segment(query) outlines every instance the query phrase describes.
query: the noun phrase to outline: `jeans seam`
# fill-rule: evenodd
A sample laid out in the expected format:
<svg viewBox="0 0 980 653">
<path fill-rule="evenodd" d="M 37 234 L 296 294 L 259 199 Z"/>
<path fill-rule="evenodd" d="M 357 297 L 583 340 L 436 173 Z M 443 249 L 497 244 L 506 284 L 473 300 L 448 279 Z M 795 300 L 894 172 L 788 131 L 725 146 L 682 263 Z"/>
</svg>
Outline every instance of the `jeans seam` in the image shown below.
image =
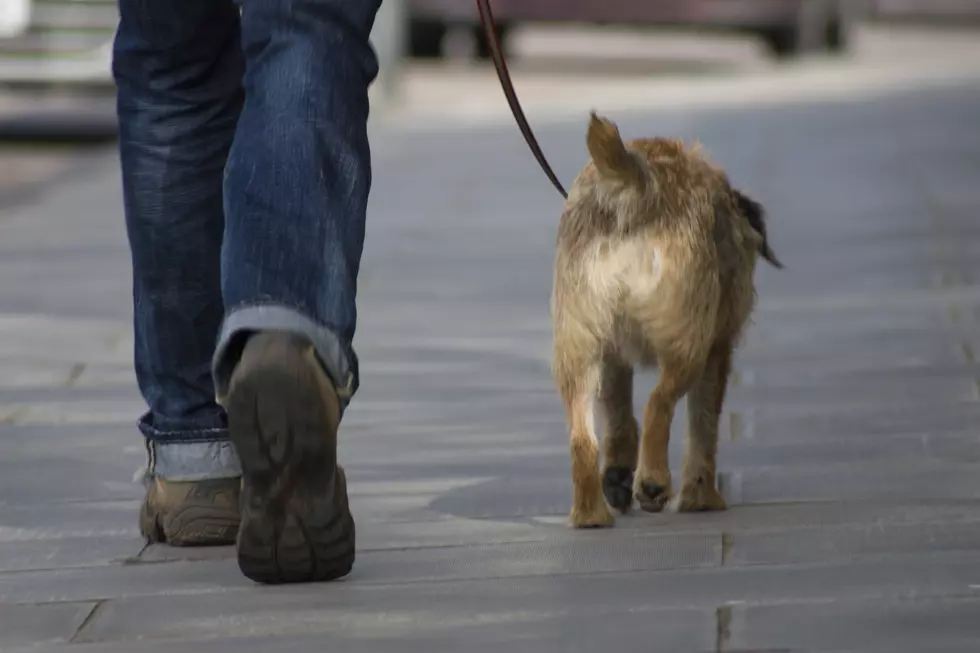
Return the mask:
<svg viewBox="0 0 980 653">
<path fill-rule="evenodd" d="M 282 307 L 296 312 L 316 323 L 318 322 L 310 316 L 306 309 L 287 301 L 275 299 L 271 297 L 263 297 L 263 298 L 241 302 L 233 306 L 227 308 L 226 315 L 249 308 L 265 306 Z M 334 327 L 324 323 L 318 325 L 334 331 Z"/>
<path fill-rule="evenodd" d="M 146 439 L 154 441 L 165 440 L 169 443 L 182 442 L 180 443 L 202 442 L 223 441 L 228 440 L 228 428 L 212 428 L 188 430 L 160 430 L 139 420 L 138 429 Z"/>
</svg>

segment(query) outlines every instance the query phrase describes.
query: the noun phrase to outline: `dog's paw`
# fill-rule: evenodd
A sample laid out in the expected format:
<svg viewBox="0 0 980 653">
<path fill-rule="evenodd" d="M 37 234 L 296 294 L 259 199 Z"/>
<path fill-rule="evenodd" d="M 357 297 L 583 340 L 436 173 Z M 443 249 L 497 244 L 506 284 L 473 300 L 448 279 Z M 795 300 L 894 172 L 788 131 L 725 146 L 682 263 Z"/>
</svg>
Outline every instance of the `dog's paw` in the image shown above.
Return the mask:
<svg viewBox="0 0 980 653">
<path fill-rule="evenodd" d="M 670 509 L 675 512 L 722 511 L 727 509 L 727 503 L 716 487 L 703 483 L 696 482 L 683 485 L 677 495 L 671 502 Z"/>
<path fill-rule="evenodd" d="M 569 516 L 568 524 L 571 528 L 578 529 L 601 528 L 611 527 L 616 523 L 613 515 L 604 501 L 601 501 L 595 508 L 589 509 L 583 509 L 573 508 Z"/>
<path fill-rule="evenodd" d="M 644 474 L 641 470 L 636 476 L 633 487 L 633 493 L 642 510 L 655 513 L 663 510 L 672 496 L 671 477 L 668 470 L 661 470 L 656 472 Z"/>
<path fill-rule="evenodd" d="M 632 469 L 625 467 L 608 467 L 603 474 L 603 492 L 607 502 L 616 510 L 624 514 L 629 512 L 632 506 L 633 498 L 633 483 L 634 473 Z"/>
<path fill-rule="evenodd" d="M 669 487 L 653 483 L 642 483 L 638 488 L 634 490 L 634 494 L 642 510 L 654 513 L 661 512 L 667 504 L 670 499 L 670 492 Z"/>
</svg>

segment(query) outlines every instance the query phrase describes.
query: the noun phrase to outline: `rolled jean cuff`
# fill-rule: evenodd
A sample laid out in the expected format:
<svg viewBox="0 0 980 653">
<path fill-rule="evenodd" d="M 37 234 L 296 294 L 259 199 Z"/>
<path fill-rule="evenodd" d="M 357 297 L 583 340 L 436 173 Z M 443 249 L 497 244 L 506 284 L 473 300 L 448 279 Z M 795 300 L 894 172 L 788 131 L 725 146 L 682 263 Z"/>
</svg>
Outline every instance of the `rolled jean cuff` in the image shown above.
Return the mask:
<svg viewBox="0 0 980 653">
<path fill-rule="evenodd" d="M 229 313 L 224 320 L 213 359 L 212 368 L 217 401 L 222 404 L 227 393 L 231 375 L 243 350 L 245 337 L 252 333 L 263 331 L 282 331 L 304 336 L 311 342 L 325 371 L 332 381 L 343 409 L 347 406 L 358 385 L 356 359 L 348 344 L 344 343 L 333 330 L 317 323 L 299 311 L 285 306 L 273 304 L 245 305 Z"/>
<path fill-rule="evenodd" d="M 157 477 L 176 482 L 200 481 L 207 479 L 238 478 L 242 473 L 240 461 L 231 442 L 226 440 L 187 442 L 170 442 L 147 439 L 146 444 L 148 462 L 146 468 L 137 472 L 134 480 L 141 478 L 145 481 Z"/>
<path fill-rule="evenodd" d="M 220 408 L 217 407 L 209 414 L 189 419 L 175 419 L 154 415 L 152 411 L 145 412 L 138 421 L 138 429 L 147 440 L 162 441 L 170 443 L 181 442 L 208 442 L 229 439 L 227 420 Z"/>
</svg>

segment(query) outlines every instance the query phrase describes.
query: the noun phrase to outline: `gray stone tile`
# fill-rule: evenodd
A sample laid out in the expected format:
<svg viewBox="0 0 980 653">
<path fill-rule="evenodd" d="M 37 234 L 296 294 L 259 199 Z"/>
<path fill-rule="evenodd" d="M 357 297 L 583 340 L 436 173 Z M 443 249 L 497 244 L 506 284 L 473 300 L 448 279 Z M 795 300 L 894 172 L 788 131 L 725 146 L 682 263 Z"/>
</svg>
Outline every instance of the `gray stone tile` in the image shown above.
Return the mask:
<svg viewBox="0 0 980 653">
<path fill-rule="evenodd" d="M 360 512 L 356 510 L 358 552 L 363 553 L 393 550 L 417 549 L 433 547 L 456 547 L 507 544 L 523 542 L 542 542 L 564 528 L 564 524 L 546 525 L 538 523 L 528 523 L 450 518 L 422 522 L 400 521 L 367 521 L 360 518 Z M 139 557 L 144 561 L 187 560 L 215 560 L 230 559 L 235 555 L 232 547 L 181 548 L 155 544 L 146 548 Z"/>
<path fill-rule="evenodd" d="M 726 561 L 732 565 L 755 564 L 777 565 L 782 564 L 802 564 L 849 561 L 886 556 L 930 555 L 935 553 L 955 551 L 971 552 L 980 550 L 980 509 L 976 509 L 974 517 L 977 521 L 953 523 L 911 524 L 889 524 L 873 523 L 832 528 L 825 527 L 803 528 L 773 532 L 750 532 L 731 535 Z"/>
<path fill-rule="evenodd" d="M 944 363 L 938 361 L 904 362 L 890 360 L 889 364 L 857 370 L 843 368 L 831 369 L 827 366 L 796 365 L 789 361 L 783 361 L 774 356 L 771 362 L 752 360 L 747 356 L 741 358 L 736 365 L 736 375 L 730 386 L 733 399 L 757 403 L 762 406 L 783 404 L 792 405 L 802 402 L 829 402 L 850 397 L 852 403 L 866 396 L 865 403 L 885 403 L 891 401 L 912 401 L 923 403 L 933 401 L 966 400 L 962 386 L 968 386 L 980 372 L 980 366 L 972 362 L 964 355 L 960 361 L 954 360 Z"/>
<path fill-rule="evenodd" d="M 132 561 L 134 564 L 145 563 L 173 562 L 232 561 L 236 559 L 235 546 L 182 547 L 175 547 L 160 543 L 155 543 L 144 547 Z"/>
<path fill-rule="evenodd" d="M 60 503 L 31 503 L 31 497 L 21 495 L 16 506 L 9 502 L 0 502 L 0 572 L 98 565 L 104 565 L 136 556 L 144 546 L 137 527 L 138 503 L 134 501 L 91 503 L 73 500 L 67 492 Z"/>
<path fill-rule="evenodd" d="M 601 533 L 571 533 L 541 542 L 524 542 L 486 546 L 431 548 L 381 552 L 362 556 L 362 573 L 369 573 L 375 578 L 386 578 L 393 582 L 447 580 L 457 578 L 483 579 L 524 576 L 572 574 L 585 567 L 592 573 L 688 568 L 711 568 L 721 562 L 721 538 L 710 534 L 698 535 L 655 535 L 635 537 L 606 537 Z"/>
<path fill-rule="evenodd" d="M 961 537 L 957 528 L 967 528 L 980 518 L 980 507 L 972 502 L 930 501 L 909 502 L 851 501 L 840 502 L 735 506 L 729 511 L 704 515 L 663 514 L 655 515 L 636 514 L 618 518 L 615 533 L 628 532 L 632 535 L 677 537 L 697 533 L 704 534 L 710 541 L 721 542 L 722 533 L 738 535 L 736 542 L 724 555 L 727 564 L 739 564 L 745 554 L 745 563 L 760 564 L 756 557 L 770 553 L 770 547 L 759 552 L 743 553 L 742 549 L 759 542 L 767 546 L 770 539 L 781 544 L 774 545 L 777 555 L 784 540 L 807 539 L 821 529 L 832 535 L 841 533 L 852 537 L 851 548 L 861 555 L 859 535 L 870 529 L 869 538 L 887 550 L 888 539 L 875 531 L 893 527 L 900 533 L 951 529 L 956 537 Z M 575 538 L 576 534 L 566 532 L 565 511 L 550 515 L 542 513 L 524 521 L 450 518 L 426 522 L 358 522 L 358 551 L 366 554 L 391 550 L 416 552 L 431 547 L 476 547 L 477 551 L 481 545 L 538 542 L 553 546 Z M 183 548 L 151 545 L 138 557 L 145 562 L 176 561 L 219 561 L 234 559 L 233 547 Z M 796 553 L 788 550 L 784 555 L 816 556 L 834 544 L 832 536 L 809 543 L 817 548 Z M 956 544 L 952 534 L 947 550 L 970 550 Z M 902 552 L 897 544 L 895 553 Z"/>
<path fill-rule="evenodd" d="M 358 577 L 380 579 L 390 582 L 426 582 L 468 578 L 474 580 L 523 576 L 557 575 L 574 573 L 585 560 L 591 572 L 600 573 L 663 569 L 713 567 L 721 563 L 722 541 L 718 534 L 642 535 L 635 531 L 628 537 L 604 537 L 602 533 L 593 534 L 538 527 L 538 538 L 488 544 L 484 542 L 466 545 L 434 544 L 419 547 L 402 540 L 398 548 L 372 549 L 364 547 L 358 555 Z M 151 554 L 140 559 L 180 559 L 181 553 L 155 546 Z M 215 560 L 231 558 L 232 551 L 229 547 L 189 555 Z M 541 537 L 547 529 L 553 532 L 551 537 Z"/>
<path fill-rule="evenodd" d="M 143 458 L 131 460 L 127 466 L 125 456 L 119 455 L 116 460 L 104 455 L 100 461 L 80 457 L 69 451 L 54 452 L 48 456 L 39 457 L 24 456 L 17 460 L 0 460 L 0 505 L 41 503 L 57 501 L 98 501 L 142 498 L 143 489 L 132 483 L 132 476 L 138 465 L 143 463 Z"/>
<path fill-rule="evenodd" d="M 807 468 L 819 465 L 836 466 L 863 460 L 874 460 L 877 466 L 924 464 L 947 464 L 980 463 L 980 451 L 976 446 L 975 436 L 970 434 L 849 436 L 845 433 L 824 438 L 815 437 L 787 437 L 785 441 L 780 441 L 775 437 L 760 439 L 744 435 L 752 429 L 750 421 L 748 426 L 740 426 L 736 430 L 729 425 L 727 438 L 719 444 L 719 464 L 724 472 L 739 470 L 746 472 L 776 468 L 785 470 Z M 677 434 L 674 461 L 679 465 L 681 433 Z"/>
<path fill-rule="evenodd" d="M 378 651 L 397 647 L 398 651 L 465 650 L 492 651 L 502 646 L 519 651 L 561 650 L 589 652 L 608 640 L 639 644 L 649 637 L 650 620 L 658 622 L 657 643 L 683 650 L 711 650 L 715 639 L 713 611 L 695 609 L 651 610 L 640 607 L 624 612 L 618 604 L 614 610 L 597 603 L 577 601 L 575 607 L 543 603 L 507 609 L 435 610 L 418 607 L 387 612 L 326 605 L 312 597 L 298 600 L 255 603 L 252 610 L 235 603 L 236 613 L 212 612 L 213 605 L 199 605 L 198 617 L 184 621 L 178 613 L 171 628 L 161 621 L 149 622 L 120 604 L 108 604 L 98 620 L 79 638 L 80 642 L 199 638 L 203 636 L 232 637 L 240 634 L 246 622 L 252 639 L 269 644 L 266 636 L 275 635 L 283 639 L 288 651 L 303 642 L 345 651 Z"/>
<path fill-rule="evenodd" d="M 133 483 L 133 473 L 146 462 L 142 438 L 134 426 L 138 410 L 122 409 L 117 423 L 109 423 L 98 402 L 76 401 L 79 412 L 65 411 L 75 417 L 74 424 L 54 423 L 0 425 L 0 506 L 72 501 L 76 502 L 136 499 L 142 496 L 143 488 Z M 89 416 L 94 423 L 85 424 Z M 31 419 L 29 411 L 24 419 Z"/>
<path fill-rule="evenodd" d="M 106 565 L 136 557 L 146 545 L 143 538 L 137 535 L 127 537 L 106 537 L 60 538 L 56 540 L 27 540 L 10 542 L 0 541 L 0 572 L 53 569 Z"/>
<path fill-rule="evenodd" d="M 20 605 L 0 603 L 0 624 L 4 624 L 0 631 L 0 650 L 8 651 L 8 647 L 68 642 L 96 607 L 96 602 L 76 602 L 40 605 L 24 604 Z"/>
<path fill-rule="evenodd" d="M 28 539 L 46 540 L 67 537 L 127 537 L 138 533 L 136 521 L 140 502 L 136 500 L 89 502 L 75 500 L 39 505 L 18 504 L 0 506 L 0 540 L 10 541 Z"/>
<path fill-rule="evenodd" d="M 415 653 L 438 651 L 498 652 L 502 648 L 519 653 L 558 651 L 589 653 L 611 644 L 646 647 L 654 640 L 659 650 L 708 651 L 715 649 L 715 616 L 713 610 L 640 610 L 609 612 L 600 605 L 583 605 L 576 610 L 542 606 L 538 609 L 520 609 L 499 613 L 476 612 L 451 616 L 424 612 L 377 614 L 364 614 L 319 608 L 307 601 L 286 612 L 259 610 L 249 614 L 247 625 L 231 614 L 202 617 L 197 623 L 202 626 L 209 620 L 226 623 L 229 636 L 199 635 L 200 629 L 184 634 L 173 628 L 142 634 L 133 630 L 114 632 L 93 628 L 89 633 L 95 640 L 47 650 L 81 653 L 161 653 L 179 647 L 182 651 L 208 653 L 308 652 L 312 650 L 338 650 L 347 653 L 369 653 L 393 650 Z M 651 637 L 651 622 L 656 623 L 655 637 Z"/>
<path fill-rule="evenodd" d="M 229 560 L 212 563 L 207 562 L 160 564 L 151 563 L 119 564 L 102 567 L 73 568 L 0 574 L 0 603 L 11 602 L 50 603 L 54 602 L 96 600 L 104 598 L 127 598 L 135 596 L 161 594 L 177 597 L 194 594 L 240 590 L 252 584 L 242 576 L 235 563 Z"/>
<path fill-rule="evenodd" d="M 546 561 L 537 556 L 525 563 L 531 574 L 520 573 L 521 560 L 508 561 L 506 565 L 470 559 L 464 550 L 447 562 L 446 552 L 428 548 L 393 556 L 386 552 L 360 554 L 353 573 L 342 583 L 273 589 L 257 587 L 242 577 L 233 561 L 162 563 L 0 574 L 0 602 L 40 602 L 93 600 L 99 598 L 123 599 L 126 606 L 139 606 L 138 596 L 165 605 L 189 607 L 188 596 L 210 597 L 229 611 L 237 600 L 252 601 L 258 598 L 264 607 L 273 595 L 302 595 L 307 602 L 315 595 L 350 610 L 367 609 L 383 612 L 413 604 L 438 613 L 454 603 L 459 610 L 480 611 L 482 601 L 498 601 L 509 610 L 538 601 L 561 602 L 579 597 L 593 607 L 597 602 L 635 604 L 639 597 L 656 607 L 716 606 L 720 601 L 885 596 L 903 596 L 911 591 L 926 595 L 960 595 L 969 591 L 980 559 L 977 552 L 935 552 L 928 556 L 869 559 L 856 563 L 782 566 L 718 567 L 682 570 L 664 568 L 670 558 L 656 542 L 704 541 L 697 538 L 630 536 L 625 531 L 600 533 L 595 548 L 582 549 L 567 541 L 552 544 Z M 635 550 L 632 558 L 621 564 L 610 560 L 613 550 Z M 595 573 L 593 561 L 622 570 L 614 573 Z M 652 560 L 636 561 L 645 542 Z M 144 608 L 148 617 L 163 618 L 161 610 Z M 500 570 L 502 578 L 491 575 Z"/>
<path fill-rule="evenodd" d="M 961 343 L 948 333 L 938 332 L 889 334 L 883 331 L 862 333 L 839 332 L 835 334 L 810 331 L 787 325 L 786 332 L 797 332 L 793 336 L 785 335 L 780 339 L 774 338 L 741 353 L 739 360 L 750 366 L 773 367 L 786 373 L 797 368 L 804 374 L 844 374 L 863 371 L 901 369 L 911 366 L 933 364 L 962 365 L 968 362 L 963 356 Z"/>
<path fill-rule="evenodd" d="M 822 435 L 836 436 L 851 435 L 855 437 L 889 435 L 923 435 L 950 433 L 958 434 L 980 419 L 980 404 L 975 401 L 961 401 L 950 400 L 929 405 L 921 404 L 897 403 L 885 406 L 848 406 L 816 411 L 811 409 L 769 404 L 759 405 L 754 418 L 754 429 L 750 437 L 765 439 L 791 438 L 795 437 L 816 438 Z"/>
<path fill-rule="evenodd" d="M 356 632 L 359 638 L 423 636 L 481 624 L 494 627 L 498 639 L 522 623 L 535 624 L 558 616 L 563 625 L 588 622 L 596 627 L 609 615 L 629 615 L 649 629 L 662 609 L 665 622 L 673 610 L 711 612 L 734 597 L 749 602 L 820 602 L 876 596 L 883 600 L 900 598 L 914 588 L 925 595 L 947 594 L 970 597 L 969 580 L 975 571 L 976 553 L 958 558 L 938 556 L 926 564 L 922 560 L 874 561 L 863 564 L 625 573 L 621 574 L 579 574 L 487 580 L 476 584 L 456 581 L 402 584 L 346 582 L 325 587 L 261 588 L 222 593 L 195 593 L 182 596 L 145 596 L 107 603 L 78 639 L 87 640 L 222 637 L 238 635 L 247 624 L 250 635 L 336 633 Z M 702 628 L 711 628 L 711 621 L 699 617 Z"/>
<path fill-rule="evenodd" d="M 938 461 L 919 463 L 915 461 L 890 462 L 887 466 L 869 465 L 852 461 L 842 461 L 817 468 L 795 465 L 779 468 L 730 468 L 726 459 L 721 457 L 719 475 L 723 490 L 730 505 L 744 505 L 762 503 L 793 503 L 807 501 L 950 499 L 969 500 L 980 498 L 980 483 L 977 466 Z M 504 476 L 446 493 L 431 501 L 431 509 L 442 513 L 476 519 L 494 519 L 566 514 L 570 506 L 570 479 L 553 476 Z M 679 476 L 680 470 L 675 465 L 674 472 Z"/>
<path fill-rule="evenodd" d="M 816 529 L 826 529 L 831 532 L 875 526 L 885 528 L 889 526 L 930 528 L 935 525 L 970 523 L 980 520 L 980 506 L 975 501 L 929 500 L 911 500 L 871 501 L 853 500 L 842 502 L 767 504 L 736 506 L 727 511 L 702 515 L 690 514 L 661 514 L 644 516 L 619 522 L 617 529 L 637 529 L 647 532 L 681 533 L 702 532 L 755 535 L 762 537 L 771 534 L 792 537 L 798 534 L 802 537 Z M 726 563 L 732 559 L 726 552 Z"/>
<path fill-rule="evenodd" d="M 858 463 L 803 470 L 734 472 L 727 474 L 726 482 L 736 502 L 744 503 L 816 501 L 874 499 L 900 500 L 925 499 L 946 499 L 975 500 L 980 498 L 980 466 L 967 464 L 934 463 L 879 466 L 874 464 Z"/>
<path fill-rule="evenodd" d="M 976 619 L 980 605 L 980 596 L 959 598 L 910 598 L 900 601 L 842 601 L 793 605 L 736 607 L 732 616 L 730 650 L 860 650 L 872 653 L 909 652 L 944 650 L 976 650 L 980 645 L 980 620 Z"/>
</svg>

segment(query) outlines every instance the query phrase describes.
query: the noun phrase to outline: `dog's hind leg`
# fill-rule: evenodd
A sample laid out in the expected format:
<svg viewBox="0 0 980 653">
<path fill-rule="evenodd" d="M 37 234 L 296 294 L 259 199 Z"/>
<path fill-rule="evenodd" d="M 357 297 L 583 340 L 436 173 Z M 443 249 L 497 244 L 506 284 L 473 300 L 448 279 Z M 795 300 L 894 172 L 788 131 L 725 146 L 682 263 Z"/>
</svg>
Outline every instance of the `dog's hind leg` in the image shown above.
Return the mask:
<svg viewBox="0 0 980 653">
<path fill-rule="evenodd" d="M 638 427 L 633 410 L 633 370 L 631 366 L 615 358 L 607 357 L 603 362 L 600 386 L 600 404 L 603 421 L 603 488 L 606 499 L 611 506 L 622 513 L 628 512 L 632 505 L 633 495 L 633 479 L 636 468 L 639 448 Z"/>
<path fill-rule="evenodd" d="M 676 405 L 700 373 L 700 369 L 695 370 L 691 365 L 680 363 L 676 359 L 662 358 L 660 362 L 660 377 L 647 402 L 644 413 L 643 432 L 639 452 L 639 465 L 634 481 L 634 494 L 642 509 L 648 512 L 660 512 L 671 498 L 672 490 L 668 453 L 670 430 Z"/>
<path fill-rule="evenodd" d="M 599 380 L 599 370 L 597 365 L 571 367 L 564 364 L 557 374 L 559 388 L 565 404 L 570 433 L 570 448 L 573 489 L 573 505 L 569 518 L 569 526 L 577 528 L 613 526 L 614 518 L 605 501 L 599 471 L 599 447 L 595 429 L 594 408 L 596 402 Z"/>
<path fill-rule="evenodd" d="M 688 396 L 688 426 L 681 487 L 672 506 L 681 511 L 725 510 L 726 504 L 716 485 L 716 462 L 719 420 L 726 392 L 731 363 L 732 349 L 730 343 L 718 343 L 711 351 L 702 376 L 693 386 Z"/>
</svg>

